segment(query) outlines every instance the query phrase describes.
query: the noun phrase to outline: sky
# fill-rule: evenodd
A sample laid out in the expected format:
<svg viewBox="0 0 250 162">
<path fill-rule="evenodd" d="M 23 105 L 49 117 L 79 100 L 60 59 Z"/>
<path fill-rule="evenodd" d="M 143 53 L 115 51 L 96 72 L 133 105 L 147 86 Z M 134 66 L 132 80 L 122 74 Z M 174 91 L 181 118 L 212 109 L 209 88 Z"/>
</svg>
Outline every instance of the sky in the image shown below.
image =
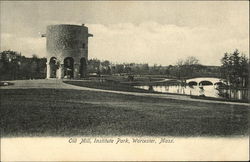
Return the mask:
<svg viewBox="0 0 250 162">
<path fill-rule="evenodd" d="M 130 62 L 155 64 L 162 65 L 174 65 L 180 59 L 184 59 L 189 56 L 195 56 L 203 65 L 220 65 L 220 60 L 223 56 L 225 52 L 233 52 L 236 48 L 244 54 L 249 55 L 249 2 L 245 1 L 179 1 L 175 2 L 171 1 L 83 1 L 42 1 L 38 2 L 30 1 L 1 1 L 0 21 L 1 39 L 0 45 L 1 51 L 10 49 L 21 52 L 25 56 L 30 57 L 34 54 L 40 57 L 46 57 L 46 38 L 40 37 L 46 30 L 46 26 L 54 24 L 74 24 L 79 25 L 84 24 L 89 28 L 89 32 L 95 36 L 89 39 L 89 58 L 97 58 L 101 60 L 109 60 L 115 63 L 126 63 Z"/>
</svg>

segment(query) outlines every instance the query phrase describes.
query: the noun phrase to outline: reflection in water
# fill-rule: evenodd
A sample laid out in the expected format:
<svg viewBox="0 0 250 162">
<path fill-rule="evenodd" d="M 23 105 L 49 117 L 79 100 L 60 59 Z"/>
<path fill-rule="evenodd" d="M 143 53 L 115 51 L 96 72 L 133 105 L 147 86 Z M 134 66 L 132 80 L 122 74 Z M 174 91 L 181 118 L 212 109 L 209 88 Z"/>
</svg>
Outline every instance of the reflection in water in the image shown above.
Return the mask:
<svg viewBox="0 0 250 162">
<path fill-rule="evenodd" d="M 220 93 L 218 93 L 221 97 L 231 99 L 247 100 L 248 100 L 248 89 L 239 89 L 241 90 L 237 89 L 219 89 L 218 92 Z"/>
<path fill-rule="evenodd" d="M 239 90 L 232 90 L 220 89 L 220 91 L 216 85 L 210 85 L 202 86 L 202 88 L 198 86 L 187 86 L 175 85 L 157 86 L 149 86 L 145 85 L 147 86 L 134 86 L 137 88 L 153 91 L 167 93 L 173 93 L 182 94 L 199 96 L 203 96 L 219 98 L 228 98 L 237 99 L 241 100 L 246 98 L 247 96 L 247 91 Z"/>
</svg>

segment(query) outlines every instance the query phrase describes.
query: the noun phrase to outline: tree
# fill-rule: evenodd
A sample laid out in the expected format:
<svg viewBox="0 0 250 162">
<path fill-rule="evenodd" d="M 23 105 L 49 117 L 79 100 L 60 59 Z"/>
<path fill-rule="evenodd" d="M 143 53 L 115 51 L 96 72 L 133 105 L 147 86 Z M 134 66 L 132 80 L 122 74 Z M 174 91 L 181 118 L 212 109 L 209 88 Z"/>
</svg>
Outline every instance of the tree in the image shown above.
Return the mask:
<svg viewBox="0 0 250 162">
<path fill-rule="evenodd" d="M 184 62 L 184 65 L 198 65 L 199 64 L 199 60 L 195 57 L 194 56 L 190 56 L 189 58 L 188 56 Z"/>
<path fill-rule="evenodd" d="M 242 55 L 241 59 L 240 57 L 240 66 L 241 64 L 239 71 L 240 69 L 240 77 L 242 78 L 241 80 L 241 84 L 243 87 L 247 87 L 247 85 L 249 77 L 249 71 L 250 65 L 249 61 L 245 55 Z"/>
<path fill-rule="evenodd" d="M 249 58 L 248 60 L 244 54 L 239 55 L 241 54 L 239 52 L 237 49 L 232 53 L 225 53 L 222 59 L 221 58 L 221 63 L 222 63 L 220 71 L 221 71 L 221 77 L 226 80 L 227 83 L 233 87 L 247 87 L 248 79 Z"/>
<path fill-rule="evenodd" d="M 178 70 L 177 75 L 178 79 L 187 78 L 193 77 L 193 73 L 195 69 L 200 66 L 199 60 L 195 57 L 193 56 L 189 56 L 191 57 L 187 57 L 185 60 L 179 59 L 176 63 Z"/>
<path fill-rule="evenodd" d="M 120 64 L 116 65 L 116 73 L 119 73 L 120 74 L 124 72 L 124 65 L 123 64 Z"/>
<path fill-rule="evenodd" d="M 88 61 L 88 72 L 91 73 L 95 73 L 100 72 L 100 69 L 101 61 L 97 59 L 91 59 L 89 60 Z"/>
<path fill-rule="evenodd" d="M 106 60 L 104 61 L 102 61 L 100 62 L 101 68 L 100 70 L 102 74 L 106 74 L 110 75 L 111 73 L 111 67 L 110 69 L 111 64 L 110 61 Z"/>
</svg>

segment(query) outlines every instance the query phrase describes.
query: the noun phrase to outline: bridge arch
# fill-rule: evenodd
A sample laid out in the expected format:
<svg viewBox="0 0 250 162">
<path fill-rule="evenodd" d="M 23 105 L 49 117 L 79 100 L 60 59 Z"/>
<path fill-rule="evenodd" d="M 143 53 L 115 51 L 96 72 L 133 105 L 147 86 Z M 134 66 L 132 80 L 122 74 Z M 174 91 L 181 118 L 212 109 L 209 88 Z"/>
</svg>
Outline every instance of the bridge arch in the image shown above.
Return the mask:
<svg viewBox="0 0 250 162">
<path fill-rule="evenodd" d="M 203 80 L 199 82 L 199 85 L 205 86 L 208 85 L 213 85 L 213 82 L 212 82 L 208 80 Z"/>
<path fill-rule="evenodd" d="M 191 81 L 187 83 L 189 84 L 187 85 L 192 86 L 197 86 L 199 84 L 195 81 Z"/>
<path fill-rule="evenodd" d="M 225 85 L 223 82 L 219 81 L 220 82 L 215 82 L 214 85 Z"/>
</svg>

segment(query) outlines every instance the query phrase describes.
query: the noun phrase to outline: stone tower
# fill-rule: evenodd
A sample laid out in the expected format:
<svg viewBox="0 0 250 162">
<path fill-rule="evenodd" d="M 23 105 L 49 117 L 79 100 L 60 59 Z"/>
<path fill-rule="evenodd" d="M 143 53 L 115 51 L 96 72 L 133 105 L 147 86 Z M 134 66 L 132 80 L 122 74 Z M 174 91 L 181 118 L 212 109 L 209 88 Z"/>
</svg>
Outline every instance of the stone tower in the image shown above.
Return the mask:
<svg viewBox="0 0 250 162">
<path fill-rule="evenodd" d="M 92 37 L 93 35 L 88 33 L 88 28 L 84 24 L 80 26 L 81 25 L 75 25 L 62 24 L 58 25 L 53 25 L 47 26 L 46 34 L 41 36 L 46 37 L 47 61 L 47 78 L 55 78 L 59 79 L 66 78 L 72 78 L 77 79 L 86 77 L 87 68 L 88 52 L 88 37 Z"/>
</svg>

